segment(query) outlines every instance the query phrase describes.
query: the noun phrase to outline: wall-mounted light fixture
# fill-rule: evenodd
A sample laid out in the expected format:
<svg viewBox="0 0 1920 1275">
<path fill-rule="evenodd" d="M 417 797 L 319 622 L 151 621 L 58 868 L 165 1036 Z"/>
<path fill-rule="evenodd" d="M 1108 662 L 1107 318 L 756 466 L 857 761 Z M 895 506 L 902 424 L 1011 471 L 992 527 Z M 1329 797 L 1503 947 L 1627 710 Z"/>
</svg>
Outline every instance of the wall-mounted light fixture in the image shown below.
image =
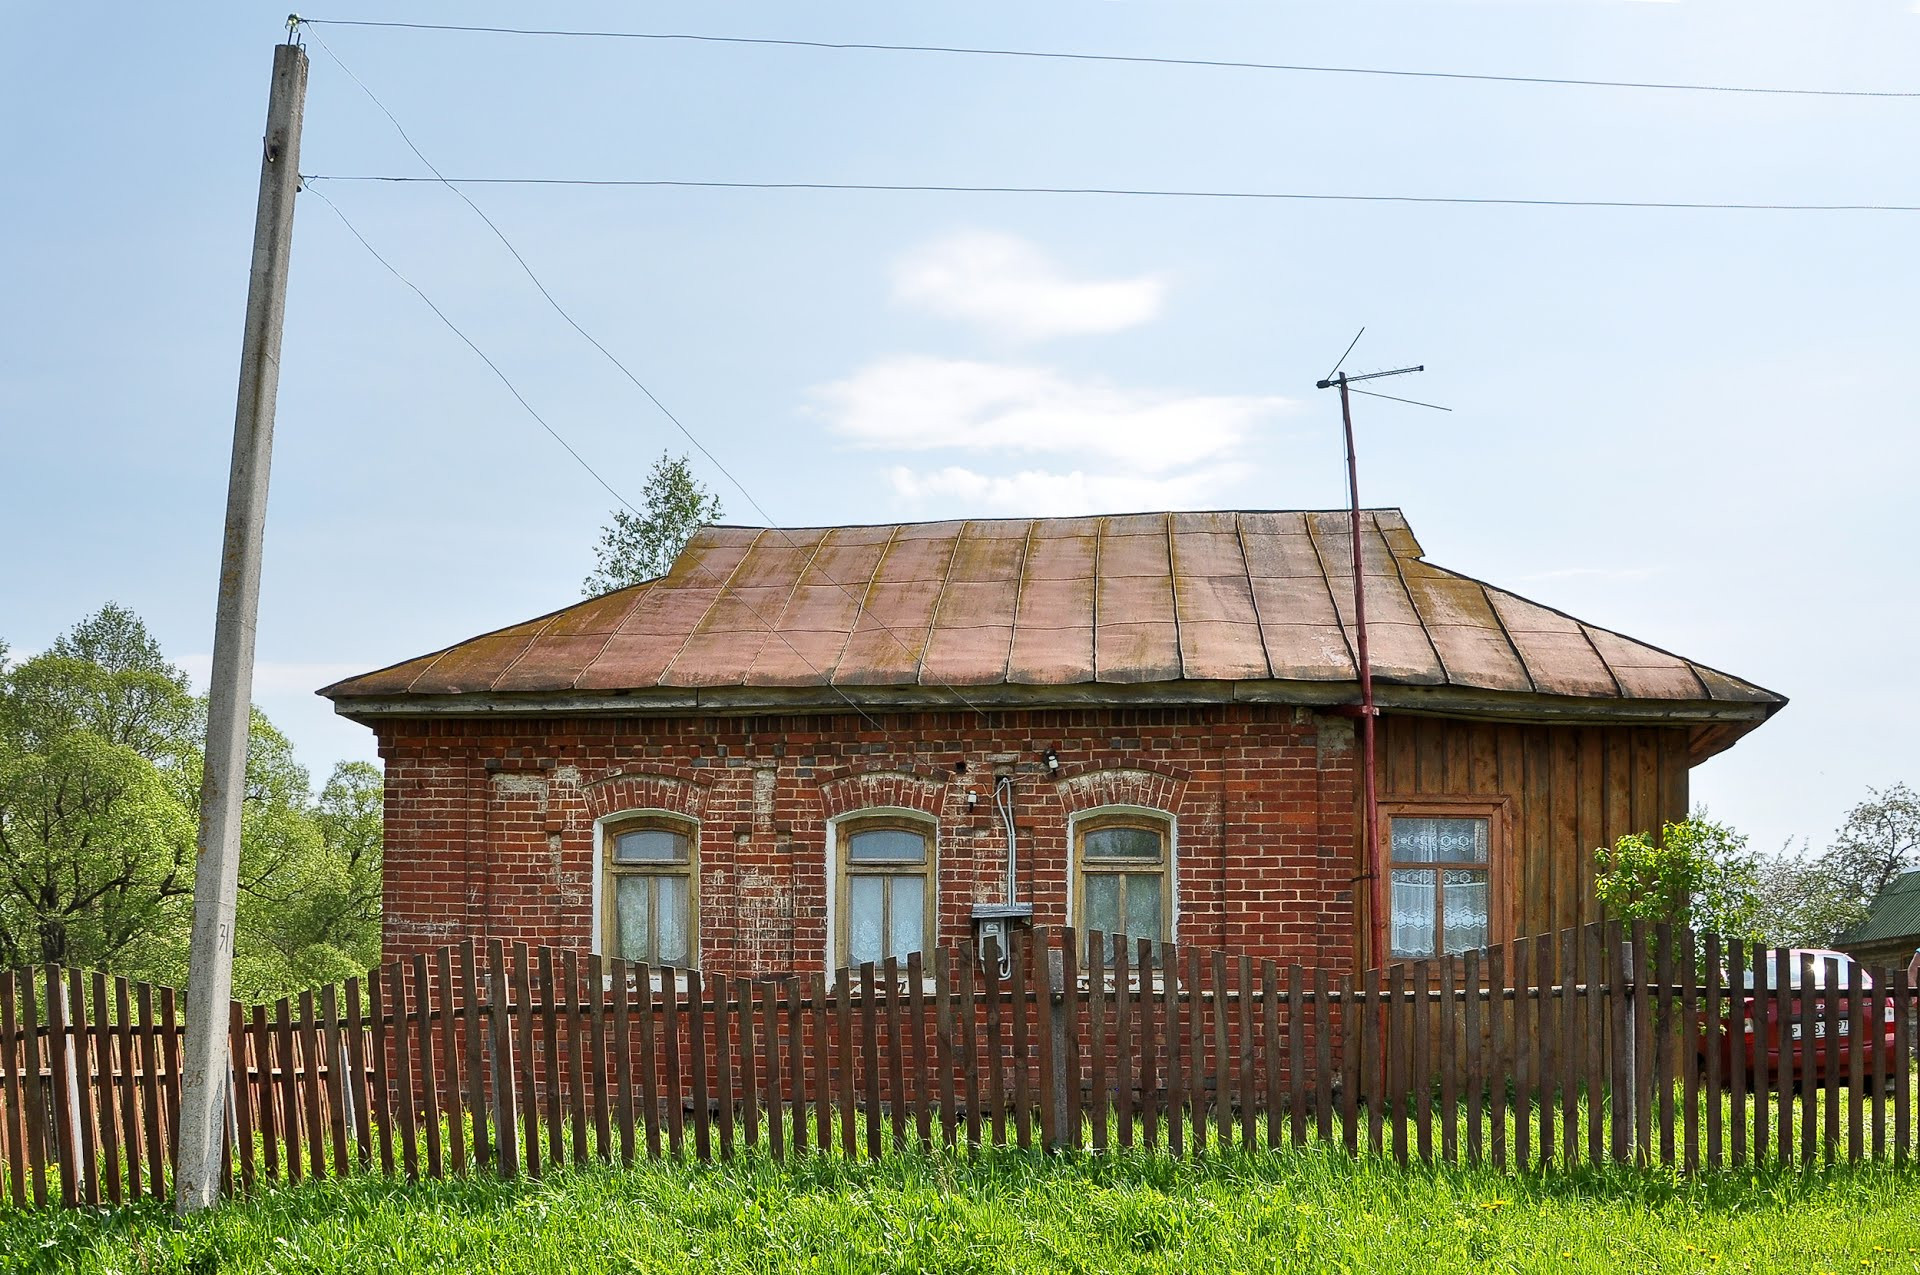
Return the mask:
<svg viewBox="0 0 1920 1275">
<path fill-rule="evenodd" d="M 970 790 L 966 793 L 965 802 L 967 811 L 971 814 L 976 810 L 979 798 L 978 790 Z"/>
<path fill-rule="evenodd" d="M 1049 748 L 1043 754 L 1043 760 L 1050 778 L 1058 778 L 1060 771 L 1060 764 L 1058 756 L 1055 750 Z"/>
</svg>

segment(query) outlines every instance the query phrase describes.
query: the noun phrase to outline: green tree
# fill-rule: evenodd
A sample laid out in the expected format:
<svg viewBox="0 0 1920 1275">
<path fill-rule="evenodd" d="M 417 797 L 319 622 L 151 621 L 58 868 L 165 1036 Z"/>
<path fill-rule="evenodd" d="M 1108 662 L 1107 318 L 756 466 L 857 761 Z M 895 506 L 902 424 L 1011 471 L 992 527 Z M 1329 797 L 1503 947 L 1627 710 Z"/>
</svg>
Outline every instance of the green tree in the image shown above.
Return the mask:
<svg viewBox="0 0 1920 1275">
<path fill-rule="evenodd" d="M 185 979 L 205 713 L 182 672 L 168 663 L 136 615 L 110 603 L 32 659 L 10 665 L 0 644 L 0 965 L 44 961 L 98 968 L 175 986 Z M 362 971 L 379 959 L 380 771 L 361 762 L 340 765 L 317 801 L 286 737 L 255 709 L 250 726 L 235 937 L 235 989 L 246 998 L 276 995 Z"/>
<path fill-rule="evenodd" d="M 1901 782 L 1884 789 L 1869 788 L 1867 799 L 1854 805 L 1829 848 L 1818 855 L 1794 854 L 1790 849 L 1761 861 L 1761 927 L 1771 941 L 1781 945 L 1828 947 L 1844 932 L 1865 918 L 1875 896 L 1901 873 L 1920 866 L 1920 795 Z"/>
<path fill-rule="evenodd" d="M 194 858 L 194 822 L 185 797 L 194 756 L 191 741 L 194 706 L 184 673 L 166 663 L 144 625 L 129 611 L 109 603 L 41 653 L 17 665 L 0 663 L 0 962 L 47 961 L 133 969 L 151 963 L 188 916 Z"/>
<path fill-rule="evenodd" d="M 595 550 L 595 570 L 582 582 L 585 596 L 596 596 L 664 575 L 697 528 L 722 517 L 721 501 L 694 476 L 687 456 L 673 457 L 664 451 L 651 471 L 642 492 L 642 510 L 613 510 L 613 523 L 604 526 Z"/>
<path fill-rule="evenodd" d="M 1596 849 L 1596 893 L 1607 912 L 1618 919 L 1666 922 L 1730 936 L 1753 938 L 1757 905 L 1757 871 L 1754 859 L 1745 852 L 1746 837 L 1726 825 L 1707 818 L 1703 810 L 1682 821 L 1665 823 L 1657 837 L 1644 833 L 1624 834 L 1613 846 Z"/>
</svg>

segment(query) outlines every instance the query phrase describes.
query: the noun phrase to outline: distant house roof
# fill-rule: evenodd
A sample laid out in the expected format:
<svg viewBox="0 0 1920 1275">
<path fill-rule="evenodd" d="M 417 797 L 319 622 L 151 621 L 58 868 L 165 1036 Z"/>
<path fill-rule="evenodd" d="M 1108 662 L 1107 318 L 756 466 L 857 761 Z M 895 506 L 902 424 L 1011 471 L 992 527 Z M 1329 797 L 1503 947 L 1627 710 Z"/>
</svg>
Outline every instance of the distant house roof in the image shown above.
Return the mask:
<svg viewBox="0 0 1920 1275">
<path fill-rule="evenodd" d="M 1851 946 L 1897 939 L 1920 937 L 1920 869 L 1900 874 L 1871 901 L 1867 918 L 1838 938 L 1837 943 Z"/>
<path fill-rule="evenodd" d="M 935 707 L 1252 701 L 1309 704 L 1350 703 L 1355 693 L 1350 537 L 1346 512 L 1174 513 L 789 529 L 712 526 L 698 532 L 666 575 L 323 689 L 342 713 L 358 717 L 441 712 L 741 711 L 862 706 Z M 1371 657 L 1382 706 L 1548 720 L 1565 717 L 1693 724 L 1695 759 L 1719 751 L 1786 702 L 1761 687 L 1428 563 L 1398 509 L 1364 511 L 1362 537 Z"/>
</svg>

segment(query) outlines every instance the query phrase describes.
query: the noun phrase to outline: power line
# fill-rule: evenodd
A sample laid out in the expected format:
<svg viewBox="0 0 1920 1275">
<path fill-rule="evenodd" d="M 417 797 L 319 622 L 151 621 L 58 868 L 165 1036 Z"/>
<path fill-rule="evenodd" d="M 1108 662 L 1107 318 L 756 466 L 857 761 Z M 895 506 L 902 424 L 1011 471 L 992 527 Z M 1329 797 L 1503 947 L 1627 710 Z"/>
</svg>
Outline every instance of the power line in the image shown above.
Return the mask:
<svg viewBox="0 0 1920 1275">
<path fill-rule="evenodd" d="M 310 192 L 328 206 L 349 232 L 376 261 L 420 299 L 446 327 L 468 347 L 495 375 L 527 413 L 589 474 L 623 507 L 637 516 L 644 516 L 588 462 L 527 399 L 491 356 L 476 343 L 416 284 L 380 253 L 336 204 L 318 190 Z M 809 661 L 788 638 L 747 599 L 739 598 L 740 602 L 771 636 L 778 638 L 804 665 L 855 712 L 875 728 L 884 732 L 886 728 Z M 724 588 L 726 581 L 702 561 L 696 565 Z"/>
<path fill-rule="evenodd" d="M 1910 99 L 1920 97 L 1920 91 L 1856 90 L 1599 79 L 1247 61 L 983 47 L 813 40 L 686 33 L 531 28 L 364 20 L 308 18 L 305 24 L 544 37 L 702 43 L 845 51 L 893 52 L 1297 73 L 1449 80 L 1492 83 L 1779 96 L 1875 99 Z"/>
<path fill-rule="evenodd" d="M 365 82 L 333 52 L 322 37 L 315 33 L 315 37 L 330 59 L 344 71 L 388 119 L 410 150 L 433 174 L 433 180 L 453 191 L 493 232 L 555 312 L 614 366 L 728 479 L 773 531 L 792 549 L 800 548 L 783 528 L 776 526 L 772 517 L 745 486 L 653 392 L 622 360 L 574 319 L 538 276 L 526 259 L 494 221 L 434 165 L 413 141 L 399 121 Z M 914 657 L 914 649 L 883 621 L 866 609 L 864 597 L 855 594 L 848 586 L 822 569 L 819 575 L 857 605 L 855 629 L 860 618 L 868 618 L 892 639 L 905 655 Z M 749 605 L 749 610 L 806 665 L 864 718 L 878 729 L 885 730 L 844 692 L 834 685 L 830 675 L 823 675 L 770 623 Z M 545 420 L 534 413 L 536 419 L 627 509 L 638 516 L 638 511 L 612 488 Z M 986 713 L 955 688 L 936 676 L 934 680 L 958 701 L 985 720 Z M 533 409 L 492 362 L 487 359 L 489 365 L 531 414 Z M 390 270 L 426 301 L 425 294 L 388 265 Z M 478 354 L 480 349 L 457 328 L 452 329 Z M 428 305 L 452 328 L 451 321 L 429 300 Z M 348 222 L 348 227 L 371 252 L 371 246 Z M 921 672 L 925 673 L 924 656 L 914 658 Z M 346 218 L 331 201 L 326 201 L 345 223 Z M 375 253 L 384 266 L 388 264 Z"/>
<path fill-rule="evenodd" d="M 1808 203 L 1494 197 L 1150 188 L 836 182 L 512 177 L 431 177 L 378 174 L 303 174 L 304 182 L 437 183 L 468 185 L 814 191 L 1042 195 L 1257 201 L 1285 201 L 1657 210 L 1799 212 L 1920 212 L 1920 205 L 1889 203 Z"/>
</svg>

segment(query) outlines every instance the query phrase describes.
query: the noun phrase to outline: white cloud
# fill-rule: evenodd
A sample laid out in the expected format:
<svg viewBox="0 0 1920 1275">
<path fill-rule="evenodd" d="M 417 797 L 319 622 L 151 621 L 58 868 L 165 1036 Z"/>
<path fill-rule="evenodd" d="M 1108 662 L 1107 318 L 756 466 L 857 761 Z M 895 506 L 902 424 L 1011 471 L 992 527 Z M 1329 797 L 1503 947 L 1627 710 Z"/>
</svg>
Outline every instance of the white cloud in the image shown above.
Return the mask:
<svg viewBox="0 0 1920 1275">
<path fill-rule="evenodd" d="M 967 230 L 938 240 L 906 254 L 894 265 L 894 299 L 942 317 L 965 320 L 1020 340 L 1037 340 L 1061 335 L 1115 332 L 1147 322 L 1159 313 L 1165 290 L 1164 282 L 1155 276 L 1099 281 L 1071 281 L 1034 244 L 1007 234 Z"/>
<path fill-rule="evenodd" d="M 1220 503 L 1221 494 L 1245 475 L 1244 466 L 1229 464 L 1184 474 L 1156 477 L 1116 474 L 1089 474 L 1079 469 L 1064 473 L 1030 469 L 1009 475 L 991 475 L 956 466 L 920 472 L 901 466 L 891 468 L 888 479 L 901 503 L 917 509 L 935 506 L 963 509 L 982 509 L 1015 516 L 1068 516 L 1086 513 L 1209 507 Z"/>
<path fill-rule="evenodd" d="M 1077 379 L 1049 369 L 920 356 L 900 356 L 875 361 L 847 378 L 815 388 L 813 395 L 834 433 L 860 449 L 917 452 L 944 450 L 1016 454 L 1066 454 L 1078 461 L 1094 457 L 1137 473 L 1162 474 L 1233 457 L 1256 425 L 1292 404 L 1278 396 L 1185 395 L 1119 387 L 1097 379 Z"/>
</svg>

